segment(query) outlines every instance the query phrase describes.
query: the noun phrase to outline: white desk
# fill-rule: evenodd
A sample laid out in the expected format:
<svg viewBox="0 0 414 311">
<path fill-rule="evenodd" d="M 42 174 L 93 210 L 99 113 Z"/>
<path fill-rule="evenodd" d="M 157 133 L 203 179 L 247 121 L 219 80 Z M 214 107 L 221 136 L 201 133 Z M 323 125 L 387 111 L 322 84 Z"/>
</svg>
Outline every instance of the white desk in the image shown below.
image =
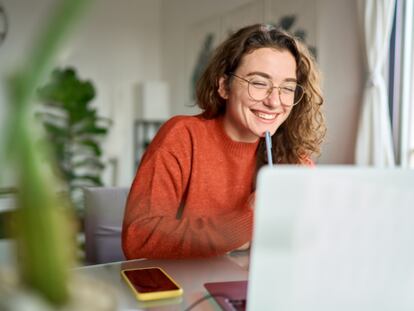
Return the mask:
<svg viewBox="0 0 414 311">
<path fill-rule="evenodd" d="M 90 276 L 103 281 L 112 286 L 118 301 L 120 311 L 133 310 L 183 310 L 190 305 L 207 294 L 203 284 L 209 282 L 247 280 L 248 276 L 247 264 L 248 260 L 248 253 L 238 253 L 236 254 L 215 258 L 195 260 L 137 260 L 81 267 L 75 270 L 79 273 Z M 152 303 L 143 303 L 136 300 L 132 292 L 121 277 L 119 270 L 129 268 L 150 267 L 157 266 L 162 268 L 176 280 L 180 284 L 184 291 L 184 295 L 179 299 L 169 299 L 156 301 Z M 196 306 L 195 310 L 220 310 L 216 303 L 209 299 Z"/>
</svg>

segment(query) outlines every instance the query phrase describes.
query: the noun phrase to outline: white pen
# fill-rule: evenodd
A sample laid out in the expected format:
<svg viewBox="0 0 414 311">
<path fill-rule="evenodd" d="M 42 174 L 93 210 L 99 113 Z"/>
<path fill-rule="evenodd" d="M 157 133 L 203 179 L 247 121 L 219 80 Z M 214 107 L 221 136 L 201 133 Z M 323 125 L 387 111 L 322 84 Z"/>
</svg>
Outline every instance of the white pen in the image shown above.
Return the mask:
<svg viewBox="0 0 414 311">
<path fill-rule="evenodd" d="M 268 165 L 273 166 L 272 153 L 272 145 L 271 136 L 269 131 L 266 131 L 265 134 L 266 149 L 268 162 Z"/>
</svg>

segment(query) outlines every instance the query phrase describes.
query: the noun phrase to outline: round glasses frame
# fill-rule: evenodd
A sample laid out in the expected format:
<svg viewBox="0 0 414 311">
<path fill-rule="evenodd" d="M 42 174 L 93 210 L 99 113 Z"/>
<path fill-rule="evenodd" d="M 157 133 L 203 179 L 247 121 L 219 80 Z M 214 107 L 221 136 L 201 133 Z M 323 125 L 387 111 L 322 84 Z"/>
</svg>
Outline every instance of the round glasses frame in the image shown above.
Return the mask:
<svg viewBox="0 0 414 311">
<path fill-rule="evenodd" d="M 257 98 L 253 96 L 252 95 L 251 87 L 256 89 L 260 89 L 253 85 L 252 81 L 249 80 L 245 78 L 239 76 L 233 73 L 230 74 L 230 75 L 240 79 L 248 83 L 248 93 L 250 97 L 254 100 L 259 101 L 263 100 L 267 98 L 272 94 L 274 89 L 278 89 L 278 93 L 280 102 L 285 106 L 289 106 L 289 107 L 297 105 L 301 100 L 302 99 L 305 92 L 303 87 L 299 84 L 296 84 L 295 88 L 293 101 L 292 103 L 286 102 L 283 99 L 282 101 L 281 94 L 283 88 L 284 90 L 283 86 L 274 86 L 273 81 L 269 79 L 265 78 L 270 84 L 266 91 L 266 95 L 262 98 Z"/>
</svg>

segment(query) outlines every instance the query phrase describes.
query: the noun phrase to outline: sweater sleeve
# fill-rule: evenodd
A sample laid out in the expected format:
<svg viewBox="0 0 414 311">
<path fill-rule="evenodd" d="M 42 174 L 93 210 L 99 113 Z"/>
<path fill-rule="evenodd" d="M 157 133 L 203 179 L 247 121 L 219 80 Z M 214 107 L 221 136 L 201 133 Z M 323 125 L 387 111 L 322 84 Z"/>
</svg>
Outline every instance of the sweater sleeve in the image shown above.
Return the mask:
<svg viewBox="0 0 414 311">
<path fill-rule="evenodd" d="M 177 217 L 177 213 L 183 198 L 184 193 L 188 183 L 191 168 L 184 158 L 179 159 L 172 153 L 166 150 L 159 149 L 151 155 L 147 155 L 143 160 L 129 194 L 124 219 L 122 237 L 122 245 L 126 259 L 143 258 L 189 258 L 206 257 L 220 255 L 237 248 L 251 239 L 252 232 L 253 214 L 251 209 L 247 203 L 241 208 L 220 216 L 202 215 L 195 216 L 190 213 L 186 213 L 187 209 L 192 207 L 186 206 L 182 217 Z"/>
</svg>

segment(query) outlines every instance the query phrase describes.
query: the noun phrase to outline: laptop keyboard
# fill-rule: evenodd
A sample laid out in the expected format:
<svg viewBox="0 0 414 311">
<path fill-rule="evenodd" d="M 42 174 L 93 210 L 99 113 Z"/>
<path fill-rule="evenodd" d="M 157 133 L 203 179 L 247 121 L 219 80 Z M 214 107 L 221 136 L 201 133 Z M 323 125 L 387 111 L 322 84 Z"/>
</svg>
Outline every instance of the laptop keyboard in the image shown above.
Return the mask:
<svg viewBox="0 0 414 311">
<path fill-rule="evenodd" d="M 236 311 L 245 311 L 246 309 L 246 299 L 226 299 L 226 302 L 230 304 L 234 309 Z"/>
</svg>

